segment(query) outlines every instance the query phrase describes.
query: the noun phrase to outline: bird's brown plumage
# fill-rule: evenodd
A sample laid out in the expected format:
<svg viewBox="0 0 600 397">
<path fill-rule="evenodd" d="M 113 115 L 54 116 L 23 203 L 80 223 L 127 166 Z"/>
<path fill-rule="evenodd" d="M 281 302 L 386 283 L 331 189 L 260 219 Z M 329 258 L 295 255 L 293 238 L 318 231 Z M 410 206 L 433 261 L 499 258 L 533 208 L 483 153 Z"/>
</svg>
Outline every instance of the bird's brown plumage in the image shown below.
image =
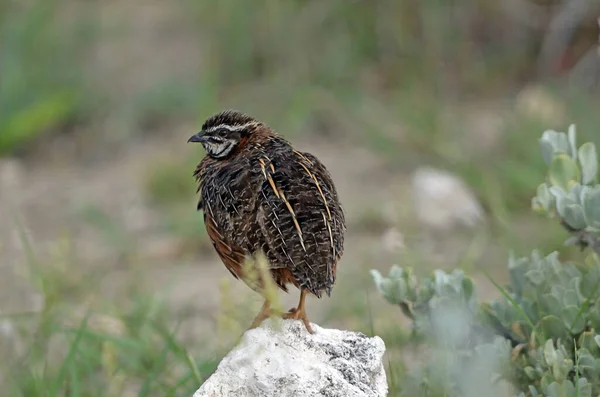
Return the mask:
<svg viewBox="0 0 600 397">
<path fill-rule="evenodd" d="M 268 260 L 270 272 L 278 286 L 286 292 L 289 283 L 320 298 L 324 290 L 329 296 L 335 281 L 337 264 L 343 253 L 344 234 L 346 229 L 344 214 L 331 176 L 323 164 L 313 155 L 295 150 L 289 143 L 264 124 L 250 117 L 237 112 L 227 111 L 211 117 L 204 123 L 202 136 L 214 134 L 219 135 L 219 144 L 222 137 L 233 137 L 237 144 L 223 157 L 207 155 L 198 165 L 194 174 L 198 182 L 199 201 L 197 209 L 203 211 L 207 232 L 220 258 L 231 273 L 237 278 L 241 278 L 242 266 L 246 257 L 251 257 L 262 251 Z"/>
</svg>

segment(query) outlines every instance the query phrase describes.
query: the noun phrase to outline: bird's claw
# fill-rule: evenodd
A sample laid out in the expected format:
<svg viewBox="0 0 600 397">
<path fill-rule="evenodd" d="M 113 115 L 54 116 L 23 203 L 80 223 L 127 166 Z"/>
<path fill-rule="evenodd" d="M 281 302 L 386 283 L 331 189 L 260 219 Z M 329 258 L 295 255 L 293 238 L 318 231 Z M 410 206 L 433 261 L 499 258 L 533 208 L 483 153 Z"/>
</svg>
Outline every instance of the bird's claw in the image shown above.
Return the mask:
<svg viewBox="0 0 600 397">
<path fill-rule="evenodd" d="M 297 308 L 293 308 L 288 312 L 283 314 L 281 318 L 286 319 L 300 320 L 302 321 L 306 329 L 310 334 L 314 334 L 314 332 L 307 317 L 306 312 L 303 310 L 298 310 Z"/>
</svg>

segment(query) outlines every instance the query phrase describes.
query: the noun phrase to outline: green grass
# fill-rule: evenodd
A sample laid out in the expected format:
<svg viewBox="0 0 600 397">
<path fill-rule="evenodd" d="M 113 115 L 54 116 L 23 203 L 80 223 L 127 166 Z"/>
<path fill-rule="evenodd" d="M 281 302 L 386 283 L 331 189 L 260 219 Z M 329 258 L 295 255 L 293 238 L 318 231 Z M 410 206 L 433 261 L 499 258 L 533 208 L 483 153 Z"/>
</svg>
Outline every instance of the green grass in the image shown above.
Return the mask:
<svg viewBox="0 0 600 397">
<path fill-rule="evenodd" d="M 18 325 L 28 320 L 24 339 L 31 343 L 24 354 L 5 360 L 2 366 L 8 382 L 3 388 L 10 391 L 10 396 L 118 396 L 133 392 L 138 396 L 190 396 L 215 369 L 220 357 L 215 355 L 211 357 L 204 354 L 199 349 L 194 352 L 174 335 L 176 328 L 159 314 L 164 314 L 164 309 L 151 307 L 148 303 L 155 303 L 153 299 L 140 297 L 130 310 L 117 317 L 101 316 L 88 313 L 80 320 L 71 325 L 64 324 L 64 318 L 53 311 L 45 313 L 41 322 L 32 318 L 13 319 Z M 89 323 L 96 318 L 95 327 Z"/>
<path fill-rule="evenodd" d="M 0 319 L 11 326 L 12 331 L 0 336 L 0 347 L 0 372 L 4 375 L 1 381 L 3 389 L 10 391 L 9 395 L 17 397 L 34 396 L 123 396 L 127 395 L 148 396 L 190 396 L 215 369 L 222 354 L 209 341 L 208 335 L 196 334 L 194 341 L 184 341 L 179 333 L 182 321 L 171 315 L 169 309 L 159 296 L 150 296 L 130 287 L 127 304 L 113 302 L 109 299 L 90 299 L 90 293 L 96 294 L 91 273 L 79 272 L 80 278 L 73 279 L 73 272 L 77 267 L 64 262 L 67 257 L 37 258 L 27 238 L 23 236 L 24 245 L 29 248 L 29 276 L 42 294 L 42 306 L 38 312 L 5 314 Z"/>
</svg>

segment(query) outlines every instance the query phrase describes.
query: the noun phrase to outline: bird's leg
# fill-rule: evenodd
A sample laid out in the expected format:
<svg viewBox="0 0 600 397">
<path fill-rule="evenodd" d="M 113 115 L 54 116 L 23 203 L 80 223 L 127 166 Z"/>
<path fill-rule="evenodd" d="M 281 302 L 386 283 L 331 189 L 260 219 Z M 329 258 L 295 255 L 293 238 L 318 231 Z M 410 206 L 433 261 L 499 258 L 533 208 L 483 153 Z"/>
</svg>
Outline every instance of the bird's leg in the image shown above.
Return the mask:
<svg viewBox="0 0 600 397">
<path fill-rule="evenodd" d="M 262 306 L 261 310 L 255 318 L 253 322 L 249 328 L 247 329 L 253 329 L 257 327 L 266 319 L 270 316 L 271 312 L 270 307 L 270 303 L 268 299 L 265 299 L 265 301 Z"/>
<path fill-rule="evenodd" d="M 305 307 L 306 289 L 301 289 L 300 297 L 298 306 L 294 309 L 292 309 L 288 312 L 283 314 L 282 317 L 285 319 L 290 319 L 301 320 L 307 330 L 310 334 L 314 334 L 306 313 Z"/>
</svg>

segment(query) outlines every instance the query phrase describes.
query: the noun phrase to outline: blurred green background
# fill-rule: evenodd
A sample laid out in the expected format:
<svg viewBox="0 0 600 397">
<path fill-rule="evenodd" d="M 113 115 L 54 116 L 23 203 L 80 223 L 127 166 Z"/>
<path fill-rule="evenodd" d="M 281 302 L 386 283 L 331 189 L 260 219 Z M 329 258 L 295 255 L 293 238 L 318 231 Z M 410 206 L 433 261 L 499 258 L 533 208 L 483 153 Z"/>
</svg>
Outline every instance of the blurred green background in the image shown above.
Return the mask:
<svg viewBox="0 0 600 397">
<path fill-rule="evenodd" d="M 414 358 L 406 350 L 406 323 L 375 292 L 368 272 L 372 267 L 386 271 L 393 262 L 422 269 L 463 267 L 473 274 L 485 299 L 492 289 L 476 270 L 482 266 L 502 282 L 509 248 L 523 255 L 536 247 L 544 251 L 559 247 L 566 235 L 559 227 L 530 214 L 530 200 L 545 171 L 536 141 L 544 129 L 564 130 L 575 122 L 580 140 L 600 142 L 598 23 L 600 5 L 597 1 L 539 0 L 258 0 L 146 1 L 0 0 L 0 387 L 11 396 L 189 396 L 214 369 L 258 311 L 261 298 L 230 277 L 207 240 L 196 202 L 193 168 L 205 153 L 185 141 L 209 115 L 228 108 L 239 109 L 271 125 L 300 149 L 316 154 L 332 172 L 348 216 L 347 246 L 332 298 L 308 302 L 311 320 L 323 326 L 351 329 L 383 336 L 388 348 L 389 371 L 397 378 Z M 293 307 L 298 296 L 295 292 L 281 299 Z M 423 167 L 433 167 L 453 174 L 444 177 Z M 578 255 L 577 250 L 561 248 L 563 255 Z"/>
</svg>

